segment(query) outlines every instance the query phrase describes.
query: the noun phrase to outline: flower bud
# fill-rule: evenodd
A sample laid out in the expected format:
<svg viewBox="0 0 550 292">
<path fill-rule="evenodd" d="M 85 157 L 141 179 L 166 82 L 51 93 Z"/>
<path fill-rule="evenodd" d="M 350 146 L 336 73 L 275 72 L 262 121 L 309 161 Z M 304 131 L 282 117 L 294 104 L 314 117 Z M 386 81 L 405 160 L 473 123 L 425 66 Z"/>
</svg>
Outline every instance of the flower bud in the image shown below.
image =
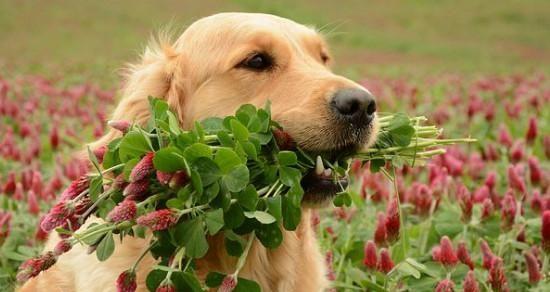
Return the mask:
<svg viewBox="0 0 550 292">
<path fill-rule="evenodd" d="M 74 204 L 69 202 L 62 201 L 53 206 L 47 215 L 46 215 L 41 223 L 41 227 L 44 231 L 49 232 L 56 228 L 65 224 L 67 220 L 74 220 L 73 216 L 75 212 Z"/>
<path fill-rule="evenodd" d="M 93 154 L 96 158 L 99 164 L 103 163 L 103 159 L 107 150 L 108 150 L 106 145 L 103 145 L 93 150 Z"/>
<path fill-rule="evenodd" d="M 538 190 L 534 190 L 531 198 L 530 205 L 532 210 L 537 213 L 543 212 L 545 208 L 545 204 L 542 199 L 539 191 Z"/>
<path fill-rule="evenodd" d="M 9 235 L 11 231 L 11 227 L 10 223 L 11 223 L 12 214 L 6 211 L 1 211 L 0 209 L 0 246 L 2 245 L 4 241 Z"/>
<path fill-rule="evenodd" d="M 8 177 L 6 183 L 4 184 L 3 191 L 6 194 L 11 194 L 15 192 L 16 188 L 16 176 L 14 172 L 10 172 L 8 175 Z"/>
<path fill-rule="evenodd" d="M 456 265 L 458 261 L 458 259 L 453 249 L 452 243 L 449 238 L 448 236 L 443 236 L 440 240 L 440 249 L 439 262 L 445 266 L 448 267 Z"/>
<path fill-rule="evenodd" d="M 173 175 L 173 173 L 162 172 L 162 171 L 157 170 L 156 173 L 157 180 L 163 185 L 168 185 Z"/>
<path fill-rule="evenodd" d="M 73 181 L 69 186 L 61 195 L 61 199 L 62 201 L 67 200 L 71 200 L 75 198 L 89 187 L 90 181 L 90 180 L 87 176 L 83 176 L 78 179 Z"/>
<path fill-rule="evenodd" d="M 372 240 L 369 240 L 365 246 L 364 253 L 364 258 L 363 263 L 367 268 L 372 270 L 376 269 L 378 262 L 377 254 L 376 245 Z"/>
<path fill-rule="evenodd" d="M 467 274 L 464 280 L 463 285 L 463 291 L 466 292 L 480 292 L 480 290 L 476 280 L 474 272 L 471 269 Z"/>
<path fill-rule="evenodd" d="M 386 244 L 387 231 L 386 230 L 386 221 L 384 213 L 380 212 L 377 215 L 377 223 L 374 235 L 374 239 L 376 243 L 378 246 L 382 246 Z"/>
<path fill-rule="evenodd" d="M 531 284 L 535 284 L 541 280 L 542 278 L 538 261 L 534 255 L 530 252 L 528 251 L 524 253 L 524 255 L 526 264 L 529 276 L 529 281 Z"/>
<path fill-rule="evenodd" d="M 386 221 L 385 223 L 387 235 L 387 239 L 390 243 L 397 241 L 399 237 L 400 227 L 400 223 L 399 208 L 397 198 L 391 200 L 388 204 L 386 212 Z"/>
<path fill-rule="evenodd" d="M 481 240 L 480 245 L 482 253 L 482 265 L 485 269 L 489 270 L 491 268 L 493 259 L 494 258 L 496 257 L 492 252 L 488 244 L 485 240 Z"/>
<path fill-rule="evenodd" d="M 155 292 L 176 292 L 176 290 L 175 286 L 171 283 L 164 283 L 166 284 L 162 284 L 158 287 L 157 288 Z"/>
<path fill-rule="evenodd" d="M 457 191 L 457 195 L 459 202 L 460 207 L 462 211 L 462 216 L 461 218 L 463 222 L 468 222 L 471 220 L 473 208 L 473 202 L 471 193 L 468 190 L 464 185 L 460 185 Z"/>
<path fill-rule="evenodd" d="M 60 141 L 59 133 L 57 125 L 53 125 L 51 129 L 49 134 L 50 144 L 53 150 L 57 149 L 59 147 Z"/>
<path fill-rule="evenodd" d="M 28 191 L 27 196 L 27 202 L 28 210 L 30 214 L 37 214 L 40 212 L 40 208 L 37 197 L 34 191 L 32 189 Z"/>
<path fill-rule="evenodd" d="M 524 159 L 525 153 L 525 146 L 523 142 L 524 141 L 518 140 L 516 141 L 515 141 L 510 149 L 510 151 L 509 155 L 512 162 L 516 163 Z"/>
<path fill-rule="evenodd" d="M 67 252 L 72 248 L 72 244 L 70 240 L 66 239 L 62 239 L 64 240 L 59 241 L 54 248 L 53 253 L 57 256 L 58 256 Z"/>
<path fill-rule="evenodd" d="M 136 181 L 129 184 L 125 187 L 123 191 L 123 195 L 129 200 L 135 200 L 140 201 L 148 197 L 150 193 L 149 188 L 149 180 L 147 179 L 141 179 L 143 180 Z"/>
<path fill-rule="evenodd" d="M 449 279 L 444 279 L 440 281 L 439 281 L 435 289 L 435 292 L 453 292 L 454 290 L 455 285 L 453 281 Z"/>
<path fill-rule="evenodd" d="M 507 284 L 507 280 L 505 276 L 504 271 L 502 259 L 498 257 L 494 257 L 492 261 L 491 267 L 489 271 L 488 281 L 494 291 L 510 291 Z"/>
<path fill-rule="evenodd" d="M 115 223 L 132 220 L 134 219 L 137 213 L 137 206 L 134 200 L 125 199 L 111 210 L 107 216 L 107 219 L 112 222 Z"/>
<path fill-rule="evenodd" d="M 127 133 L 131 125 L 129 122 L 122 120 L 112 120 L 107 122 L 108 126 L 125 134 L 126 133 Z"/>
<path fill-rule="evenodd" d="M 132 270 L 126 270 L 120 274 L 116 280 L 116 286 L 117 292 L 132 292 L 136 291 L 137 287 L 136 278 L 136 273 Z"/>
<path fill-rule="evenodd" d="M 542 217 L 541 231 L 542 245 L 543 250 L 547 253 L 550 253 L 550 210 L 547 210 L 543 212 Z"/>
<path fill-rule="evenodd" d="M 482 204 L 482 212 L 481 219 L 484 220 L 488 219 L 492 214 L 494 210 L 494 205 L 491 199 L 488 198 L 484 200 Z"/>
<path fill-rule="evenodd" d="M 31 278 L 37 276 L 39 273 L 48 269 L 56 263 L 57 259 L 53 252 L 49 252 L 36 258 L 29 259 L 20 265 L 16 278 L 21 283 L 25 282 Z"/>
<path fill-rule="evenodd" d="M 516 205 L 517 207 L 516 202 L 514 198 L 510 193 L 506 194 L 503 200 L 502 199 L 501 216 L 501 222 L 502 226 L 505 230 L 509 230 L 512 226 L 514 223 L 515 218 L 517 210 Z"/>
<path fill-rule="evenodd" d="M 191 180 L 185 171 L 178 171 L 174 173 L 169 183 L 170 188 L 176 189 L 185 185 Z"/>
<path fill-rule="evenodd" d="M 474 268 L 474 264 L 467 249 L 466 244 L 464 241 L 460 241 L 457 248 L 457 256 L 460 261 L 464 264 L 467 265 L 472 271 Z"/>
<path fill-rule="evenodd" d="M 490 171 L 487 175 L 486 179 L 484 183 L 491 191 L 493 190 L 496 184 L 496 176 L 497 176 L 496 172 L 492 171 Z"/>
<path fill-rule="evenodd" d="M 529 143 L 534 143 L 532 142 L 536 139 L 538 132 L 538 125 L 536 117 L 530 117 L 529 119 L 528 128 L 526 134 L 526 141 Z"/>
<path fill-rule="evenodd" d="M 509 148 L 512 146 L 513 140 L 511 135 L 507 127 L 503 124 L 501 124 L 499 128 L 498 138 L 498 142 L 505 146 Z"/>
<path fill-rule="evenodd" d="M 221 285 L 218 290 L 218 292 L 229 292 L 233 291 L 236 287 L 238 282 L 237 278 L 233 275 L 227 275 L 223 280 Z"/>
<path fill-rule="evenodd" d="M 130 183 L 138 181 L 145 179 L 148 176 L 154 171 L 153 160 L 154 156 L 154 152 L 148 152 L 134 167 L 131 172 L 129 178 Z"/>
<path fill-rule="evenodd" d="M 540 183 L 542 179 L 543 175 L 543 173 L 541 167 L 537 158 L 535 157 L 529 157 L 528 162 L 530 176 L 530 180 L 532 184 L 536 185 Z"/>
<path fill-rule="evenodd" d="M 380 254 L 380 258 L 378 266 L 378 270 L 381 272 L 385 274 L 389 273 L 393 268 L 394 264 L 390 256 L 389 252 L 386 248 L 382 248 Z"/>
<path fill-rule="evenodd" d="M 178 219 L 178 215 L 169 209 L 161 209 L 141 216 L 137 218 L 137 224 L 143 226 L 148 227 L 154 231 L 158 231 L 167 229 L 174 225 Z"/>
<path fill-rule="evenodd" d="M 523 178 L 520 173 L 520 169 L 512 165 L 508 167 L 508 178 L 510 187 L 518 191 L 519 191 L 522 196 L 526 193 L 526 187 L 525 182 Z"/>
</svg>

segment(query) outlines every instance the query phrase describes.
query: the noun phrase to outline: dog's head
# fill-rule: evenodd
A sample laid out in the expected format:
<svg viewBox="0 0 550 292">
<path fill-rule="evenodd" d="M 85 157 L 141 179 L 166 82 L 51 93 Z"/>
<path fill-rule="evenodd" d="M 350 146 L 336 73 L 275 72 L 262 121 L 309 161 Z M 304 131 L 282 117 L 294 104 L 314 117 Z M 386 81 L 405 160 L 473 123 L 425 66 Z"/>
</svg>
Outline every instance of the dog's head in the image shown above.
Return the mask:
<svg viewBox="0 0 550 292">
<path fill-rule="evenodd" d="M 233 13 L 223 13 L 201 19 L 192 24 L 174 43 L 165 42 L 147 49 L 140 64 L 130 67 L 123 98 L 115 113 L 114 119 L 124 119 L 144 122 L 147 117 L 147 95 L 165 98 L 178 115 L 183 127 L 190 127 L 194 121 L 213 116 L 231 115 L 240 105 L 247 103 L 262 106 L 267 100 L 271 101 L 273 118 L 283 126 L 301 148 L 314 153 L 332 153 L 352 150 L 369 144 L 374 140 L 376 129 L 375 100 L 367 90 L 355 82 L 331 72 L 330 67 L 331 60 L 326 43 L 320 34 L 313 29 L 284 18 L 265 14 Z M 313 180 L 311 190 L 319 189 L 324 197 L 335 193 L 323 180 L 317 181 Z"/>
</svg>

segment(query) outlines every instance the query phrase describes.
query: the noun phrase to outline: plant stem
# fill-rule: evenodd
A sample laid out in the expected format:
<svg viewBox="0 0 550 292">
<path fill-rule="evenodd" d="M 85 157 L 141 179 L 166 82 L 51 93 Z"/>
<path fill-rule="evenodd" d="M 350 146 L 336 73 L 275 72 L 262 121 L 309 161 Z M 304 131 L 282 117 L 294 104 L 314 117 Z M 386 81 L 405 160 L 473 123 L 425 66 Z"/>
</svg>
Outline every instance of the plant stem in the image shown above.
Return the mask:
<svg viewBox="0 0 550 292">
<path fill-rule="evenodd" d="M 239 258 L 237 262 L 236 268 L 234 273 L 233 274 L 234 277 L 237 278 L 240 271 L 244 265 L 246 261 L 249 252 L 255 237 L 255 231 L 252 231 L 249 236 L 247 244 L 244 251 L 243 252 Z"/>
<path fill-rule="evenodd" d="M 424 232 L 422 238 L 420 249 L 420 253 L 422 256 L 425 252 L 427 245 L 429 234 L 430 233 L 433 219 L 433 213 L 435 210 L 436 202 L 437 204 L 436 200 L 432 200 L 429 212 L 429 216 L 427 220 L 427 227 Z"/>
<path fill-rule="evenodd" d="M 102 171 L 101 174 L 103 175 L 107 173 L 124 167 L 126 165 L 123 163 L 116 165 Z"/>
<path fill-rule="evenodd" d="M 151 249 L 153 247 L 156 245 L 157 241 L 155 241 L 149 245 L 141 254 L 140 256 L 136 261 L 132 267 L 131 270 L 134 271 L 137 269 L 137 266 L 143 259 Z"/>
<path fill-rule="evenodd" d="M 402 209 L 398 191 L 397 178 L 395 170 L 395 167 L 392 165 L 393 184 L 398 207 L 399 218 L 400 224 L 400 228 L 399 233 L 402 246 L 403 253 L 405 258 L 407 258 L 408 251 L 407 248 L 407 241 L 408 241 L 406 232 L 405 231 L 404 221 Z"/>
<path fill-rule="evenodd" d="M 347 226 L 347 233 L 346 231 L 347 237 L 345 243 L 341 251 L 341 256 L 340 261 L 338 265 L 336 275 L 336 279 L 339 279 L 344 264 L 346 259 L 346 255 L 352 238 L 351 226 L 349 223 Z"/>
</svg>

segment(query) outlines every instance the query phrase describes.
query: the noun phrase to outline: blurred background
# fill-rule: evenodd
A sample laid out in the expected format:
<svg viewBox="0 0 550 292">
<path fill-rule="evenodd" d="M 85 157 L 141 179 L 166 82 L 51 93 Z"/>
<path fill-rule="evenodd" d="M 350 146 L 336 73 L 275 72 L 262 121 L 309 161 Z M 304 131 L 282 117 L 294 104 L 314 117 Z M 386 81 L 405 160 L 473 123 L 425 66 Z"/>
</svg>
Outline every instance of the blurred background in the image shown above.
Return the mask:
<svg viewBox="0 0 550 292">
<path fill-rule="evenodd" d="M 532 248 L 520 241 L 520 233 L 534 249 L 540 240 L 540 224 L 539 211 L 550 208 L 550 36 L 550 0 L 377 0 L 301 0 L 233 0 L 229 1 L 213 0 L 104 0 L 86 1 L 64 0 L 0 0 L 0 291 L 13 291 L 18 267 L 23 261 L 41 254 L 47 234 L 38 227 L 40 220 L 68 184 L 87 173 L 89 164 L 73 155 L 88 141 L 94 141 L 104 134 L 111 111 L 120 97 L 116 89 L 120 87 L 119 69 L 136 60 L 151 36 L 157 31 L 168 26 L 180 31 L 199 18 L 223 11 L 261 12 L 274 14 L 317 27 L 326 35 L 335 57 L 335 71 L 365 85 L 377 98 L 378 110 L 428 116 L 429 122 L 444 128 L 443 137 L 474 137 L 481 142 L 453 148 L 426 167 L 404 168 L 399 174 L 399 195 L 404 194 L 407 213 L 402 230 L 411 244 L 411 257 L 431 268 L 430 277 L 408 277 L 398 284 L 407 284 L 410 291 L 432 291 L 439 280 L 448 278 L 447 270 L 431 260 L 430 250 L 445 236 L 454 238 L 468 229 L 458 218 L 465 218 L 457 194 L 464 189 L 478 200 L 467 241 L 474 260 L 482 262 L 477 240 L 484 238 L 503 255 L 511 291 L 526 291 L 536 285 L 529 282 L 521 254 L 516 248 Z M 358 181 L 353 190 L 368 202 L 355 209 L 328 208 L 319 215 L 317 233 L 333 287 L 348 287 L 352 282 L 356 291 L 366 291 L 363 280 L 372 276 L 363 263 L 364 246 L 374 233 L 379 212 L 384 212 L 388 198 L 396 191 L 381 173 L 373 175 L 367 170 L 357 170 Z M 507 218 L 499 208 L 502 196 L 509 193 L 511 173 L 527 182 L 528 201 L 544 200 L 546 208 L 524 205 L 526 225 L 504 230 L 499 227 Z M 468 267 L 462 264 L 451 276 L 460 292 Z M 478 216 L 487 199 L 498 208 L 487 212 L 492 219 L 481 222 Z M 392 246 L 391 255 L 396 264 L 405 259 L 402 244 Z M 489 291 L 486 271 L 476 267 L 476 277 Z M 437 206 L 436 213 L 426 218 L 426 207 Z M 548 280 L 536 291 L 550 291 Z M 387 285 L 377 275 L 377 285 Z"/>
<path fill-rule="evenodd" d="M 393 0 L 379 1 L 351 0 L 346 1 L 310 0 L 295 1 L 291 0 L 274 1 L 240 0 L 223 1 L 211 0 L 192 1 L 171 0 L 149 1 L 119 0 L 115 1 L 29 0 L 12 1 L 0 0 L 0 73 L 46 73 L 50 76 L 78 73 L 79 77 L 92 78 L 97 82 L 111 82 L 118 77 L 117 70 L 125 63 L 135 59 L 152 33 L 168 24 L 183 29 L 198 18 L 222 11 L 239 11 L 272 13 L 321 28 L 327 35 L 335 56 L 337 71 L 353 77 L 369 75 L 411 76 L 443 73 L 492 73 L 548 71 L 550 67 L 550 1 L 544 0 L 486 0 L 482 1 L 472 0 L 455 1 L 443 0 L 397 1 Z"/>
</svg>

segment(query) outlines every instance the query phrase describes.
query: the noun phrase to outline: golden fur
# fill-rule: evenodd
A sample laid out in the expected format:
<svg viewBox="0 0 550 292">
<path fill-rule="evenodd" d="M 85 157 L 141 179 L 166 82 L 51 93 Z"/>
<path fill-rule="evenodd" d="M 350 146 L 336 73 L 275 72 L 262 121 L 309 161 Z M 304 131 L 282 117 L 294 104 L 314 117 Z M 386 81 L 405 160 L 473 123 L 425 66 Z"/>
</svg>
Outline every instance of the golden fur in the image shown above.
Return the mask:
<svg viewBox="0 0 550 292">
<path fill-rule="evenodd" d="M 193 24 L 173 43 L 164 37 L 156 41 L 147 48 L 138 64 L 129 66 L 121 100 L 111 119 L 133 121 L 141 124 L 146 122 L 149 116 L 147 96 L 163 97 L 177 114 L 183 127 L 189 128 L 193 122 L 210 116 L 221 116 L 231 114 L 240 104 L 251 103 L 261 107 L 269 99 L 272 103 L 273 118 L 281 123 L 300 145 L 309 150 L 320 151 L 336 148 L 346 142 L 332 136 L 335 131 L 326 105 L 334 92 L 340 88 L 363 88 L 357 84 L 330 71 L 327 62 L 328 53 L 325 42 L 315 30 L 286 19 L 267 14 L 223 13 L 201 19 Z M 302 221 L 296 231 L 284 231 L 284 240 L 281 246 L 274 250 L 268 250 L 258 242 L 254 242 L 241 276 L 257 281 L 264 291 L 323 291 L 326 287 L 324 261 L 317 245 L 314 231 L 310 225 L 310 209 L 304 208 Z M 107 261 L 100 263 L 93 254 L 87 255 L 85 247 L 77 245 L 69 252 L 61 256 L 55 266 L 25 284 L 20 291 L 113 291 L 115 280 L 119 273 L 131 266 L 147 245 L 147 240 L 126 237 L 123 242 L 118 242 L 114 254 Z M 210 270 L 232 273 L 236 259 L 227 255 L 224 248 L 223 237 L 217 236 L 209 239 L 210 250 L 206 257 L 197 261 L 198 273 L 202 278 Z M 276 66 L 268 72 L 255 72 L 235 67 L 252 52 L 266 52 L 276 59 Z M 147 273 L 156 262 L 148 255 L 138 268 L 138 291 L 146 290 L 144 283 Z M 96 147 L 107 143 L 119 134 L 115 131 L 111 131 L 91 146 Z M 57 235 L 52 234 L 45 249 L 50 251 L 58 240 Z"/>
</svg>

